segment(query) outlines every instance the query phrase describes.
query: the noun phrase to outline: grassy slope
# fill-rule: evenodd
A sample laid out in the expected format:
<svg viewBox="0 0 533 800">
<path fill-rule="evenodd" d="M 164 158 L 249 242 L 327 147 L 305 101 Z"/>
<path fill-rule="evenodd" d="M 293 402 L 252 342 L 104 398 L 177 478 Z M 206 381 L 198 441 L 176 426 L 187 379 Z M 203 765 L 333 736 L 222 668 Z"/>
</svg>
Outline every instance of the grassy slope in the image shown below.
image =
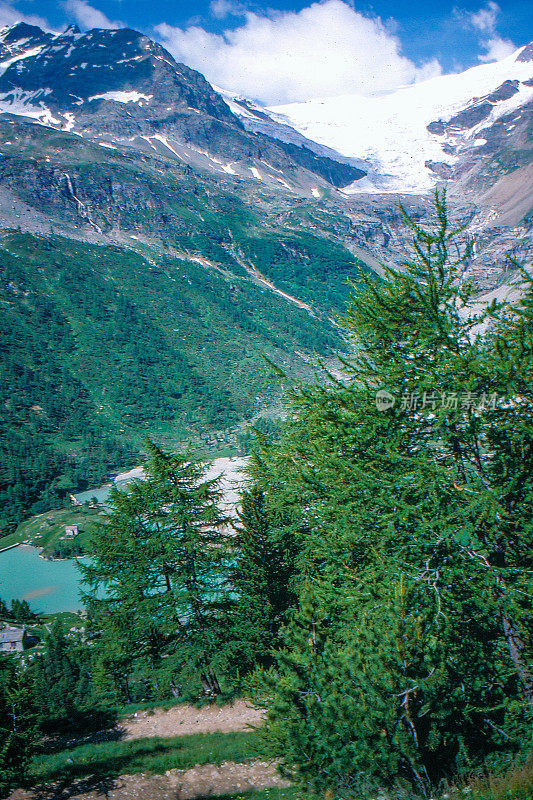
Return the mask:
<svg viewBox="0 0 533 800">
<path fill-rule="evenodd" d="M 68 557 L 72 548 L 76 548 L 75 553 L 79 554 L 78 550 L 84 553 L 87 551 L 88 540 L 92 526 L 105 522 L 105 517 L 100 509 L 83 506 L 70 506 L 63 509 L 53 510 L 30 518 L 19 525 L 11 537 L 14 542 L 24 542 L 43 549 L 44 554 L 53 557 Z M 79 529 L 77 537 L 65 538 L 65 529 L 66 525 L 77 525 Z"/>
<path fill-rule="evenodd" d="M 155 738 L 82 745 L 56 753 L 36 755 L 32 763 L 31 778 L 33 784 L 58 780 L 71 780 L 87 776 L 109 777 L 148 771 L 163 775 L 168 769 L 185 769 L 198 765 L 214 763 L 218 764 L 229 760 L 241 762 L 258 756 L 257 735 L 253 733 L 235 732 L 223 734 L 218 733 L 166 738 Z"/>
</svg>

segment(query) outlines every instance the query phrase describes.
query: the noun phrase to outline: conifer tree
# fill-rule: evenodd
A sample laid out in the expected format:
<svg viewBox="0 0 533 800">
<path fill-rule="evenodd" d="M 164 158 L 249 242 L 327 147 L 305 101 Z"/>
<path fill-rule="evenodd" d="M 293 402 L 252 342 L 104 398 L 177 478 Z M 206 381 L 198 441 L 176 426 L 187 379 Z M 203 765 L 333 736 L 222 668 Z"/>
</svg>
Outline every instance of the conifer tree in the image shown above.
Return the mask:
<svg viewBox="0 0 533 800">
<path fill-rule="evenodd" d="M 362 275 L 363 289 L 354 296 L 343 323 L 354 342 L 354 356 L 344 362 L 345 380 L 328 373 L 326 385 L 295 388 L 293 412 L 280 445 L 264 452 L 256 478 L 260 486 L 278 486 L 278 514 L 292 520 L 299 548 L 300 610 L 287 631 L 276 680 L 270 684 L 270 730 L 283 727 L 287 741 L 285 762 L 312 788 L 353 796 L 355 775 L 385 785 L 400 777 L 425 796 L 442 780 L 481 764 L 487 754 L 524 747 L 530 712 L 531 604 L 533 488 L 532 449 L 533 440 L 531 286 L 518 304 L 505 309 L 500 303 L 474 314 L 475 287 L 463 276 L 472 249 L 468 243 L 462 253 L 453 246 L 462 232 L 449 227 L 444 195 L 435 195 L 436 225 L 426 231 L 404 215 L 413 235 L 414 259 L 398 271 L 385 268 L 383 278 Z M 311 634 L 303 605 L 320 606 L 323 643 L 320 668 L 296 668 Z M 365 764 L 359 757 L 365 737 L 381 755 Z M 347 717 L 337 725 L 329 712 L 337 706 Z M 397 598 L 398 575 L 406 588 L 405 603 Z M 334 775 L 323 766 L 328 756 L 336 766 Z M 313 698 L 313 713 L 301 698 Z M 364 699 L 368 714 L 356 710 Z M 350 739 L 337 735 L 344 725 Z M 378 391 L 386 406 L 375 403 Z"/>
<path fill-rule="evenodd" d="M 470 560 L 471 579 L 485 583 L 484 605 L 499 616 L 509 653 L 525 699 L 533 712 L 533 681 L 531 639 L 526 642 L 523 621 L 531 621 L 531 576 L 533 536 L 533 402 L 532 389 L 533 285 L 529 275 L 523 271 L 522 296 L 513 306 L 493 302 L 490 307 L 473 314 L 475 287 L 462 274 L 471 254 L 471 243 L 455 259 L 450 253 L 460 231 L 449 228 L 445 193 L 436 196 L 437 227 L 431 231 L 424 230 L 403 212 L 405 221 L 412 231 L 416 260 L 405 264 L 405 274 L 387 270 L 383 285 L 364 275 L 366 291 L 353 298 L 346 322 L 359 344 L 361 356 L 354 361 L 355 374 L 369 387 L 393 390 L 402 410 L 411 414 L 408 423 L 413 447 L 446 469 L 438 485 L 441 498 L 451 484 L 453 505 L 460 511 L 445 538 L 457 558 Z M 522 622 L 513 620 L 513 606 Z"/>
<path fill-rule="evenodd" d="M 167 453 L 149 441 L 145 480 L 134 481 L 125 492 L 113 491 L 111 501 L 113 508 L 109 524 L 100 526 L 92 539 L 93 560 L 90 566 L 82 567 L 88 589 L 87 598 L 97 631 L 100 681 L 104 681 L 106 669 L 111 670 L 117 690 L 131 698 L 131 680 L 137 681 L 143 696 L 147 691 L 163 697 L 173 691 L 195 692 L 200 683 L 206 693 L 213 695 L 220 692 L 216 669 L 225 665 L 227 613 L 230 604 L 229 587 L 228 535 L 224 531 L 225 520 L 218 509 L 216 481 L 202 481 L 203 469 L 187 459 Z"/>
<path fill-rule="evenodd" d="M 267 666 L 272 664 L 274 650 L 279 644 L 279 632 L 289 609 L 295 604 L 295 595 L 291 583 L 295 571 L 294 556 L 282 531 L 271 524 L 264 491 L 255 484 L 249 490 L 242 493 L 241 506 L 238 516 L 237 537 L 234 543 L 235 555 L 235 569 L 232 583 L 237 597 L 233 615 L 232 642 L 235 649 L 235 663 L 239 664 L 241 672 L 247 673 L 257 665 Z"/>
<path fill-rule="evenodd" d="M 26 775 L 35 740 L 35 717 L 31 699 L 30 687 L 23 669 L 11 655 L 0 655 L 0 795 L 5 797 L 11 789 L 20 786 Z"/>
<path fill-rule="evenodd" d="M 27 676 L 31 690 L 32 703 L 35 711 L 36 721 L 41 730 L 47 733 L 79 728 L 100 727 L 109 720 L 110 711 L 102 703 L 103 698 L 98 696 L 94 682 L 90 651 L 79 631 L 66 631 L 60 619 L 56 619 L 52 623 L 49 630 L 43 638 L 43 649 L 34 654 L 27 671 Z"/>
</svg>

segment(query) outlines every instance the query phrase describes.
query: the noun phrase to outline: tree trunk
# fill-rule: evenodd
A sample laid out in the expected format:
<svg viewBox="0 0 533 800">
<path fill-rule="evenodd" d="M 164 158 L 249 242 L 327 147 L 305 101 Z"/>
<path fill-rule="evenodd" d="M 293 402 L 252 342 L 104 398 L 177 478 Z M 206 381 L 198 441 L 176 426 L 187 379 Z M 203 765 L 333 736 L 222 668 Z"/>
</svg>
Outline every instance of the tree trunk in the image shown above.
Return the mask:
<svg viewBox="0 0 533 800">
<path fill-rule="evenodd" d="M 524 659 L 524 644 L 518 635 L 512 621 L 502 612 L 502 628 L 512 662 L 519 680 L 522 685 L 525 698 L 530 707 L 533 707 L 533 674 L 529 666 Z M 505 591 L 507 588 L 505 580 L 498 574 L 496 577 L 496 585 Z M 477 557 L 489 570 L 492 566 L 485 556 L 477 556 Z M 464 549 L 470 557 L 476 559 L 476 554 L 465 548 Z"/>
<path fill-rule="evenodd" d="M 129 689 L 128 674 L 124 675 L 124 686 L 126 695 L 126 699 L 129 704 L 131 702 L 131 698 Z"/>
<path fill-rule="evenodd" d="M 202 684 L 204 691 L 205 694 L 209 696 L 212 694 L 212 689 L 209 681 L 207 677 L 204 672 L 200 672 L 200 680 Z"/>
<path fill-rule="evenodd" d="M 524 694 L 529 705 L 533 707 L 533 675 L 528 666 L 524 662 L 523 654 L 524 652 L 524 645 L 517 633 L 512 622 L 506 616 L 502 616 L 502 623 L 503 631 L 508 646 L 509 652 L 517 674 L 523 686 Z"/>
<path fill-rule="evenodd" d="M 210 696 L 215 696 L 220 694 L 221 692 L 220 686 L 216 677 L 214 673 L 211 668 L 208 668 L 206 672 L 200 672 L 200 679 L 205 693 Z"/>
<path fill-rule="evenodd" d="M 217 678 L 215 674 L 211 668 L 209 668 L 208 673 L 213 690 L 214 694 L 219 695 L 221 692 L 220 686 L 218 682 Z"/>
</svg>

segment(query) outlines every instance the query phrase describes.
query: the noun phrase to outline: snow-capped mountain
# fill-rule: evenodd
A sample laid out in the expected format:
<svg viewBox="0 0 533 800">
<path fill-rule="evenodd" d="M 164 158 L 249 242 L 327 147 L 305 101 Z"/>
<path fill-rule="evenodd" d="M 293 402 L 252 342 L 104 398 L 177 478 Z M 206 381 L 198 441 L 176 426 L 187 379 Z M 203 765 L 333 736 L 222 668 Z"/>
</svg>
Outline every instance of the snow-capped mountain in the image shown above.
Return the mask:
<svg viewBox="0 0 533 800">
<path fill-rule="evenodd" d="M 229 98 L 233 112 L 239 114 L 247 130 L 261 131 L 285 140 L 292 136 L 292 141 L 312 141 L 357 162 L 367 173 L 366 177 L 343 191 L 350 193 L 426 193 L 439 178 L 447 179 L 461 172 L 462 165 L 487 154 L 486 146 L 495 125 L 505 123 L 510 134 L 517 122 L 512 117 L 533 102 L 533 45 L 528 45 L 502 61 L 477 66 L 461 73 L 440 76 L 376 97 L 346 95 L 268 108 L 264 108 L 234 96 Z"/>
<path fill-rule="evenodd" d="M 349 184 L 363 175 L 362 171 L 343 160 L 320 155 L 304 147 L 295 147 L 264 135 L 247 132 L 224 100 L 198 72 L 176 61 L 166 49 L 139 32 L 127 29 L 112 30 L 94 29 L 82 34 L 74 25 L 56 36 L 22 23 L 0 31 L 0 112 L 25 117 L 45 125 L 99 140 L 105 146 L 131 146 L 168 155 L 193 165 L 290 188 L 294 185 L 305 193 L 323 182 L 339 187 Z"/>
<path fill-rule="evenodd" d="M 0 31 L 0 190 L 16 194 L 0 207 L 0 228 L 20 225 L 19 199 L 30 205 L 39 219 L 37 230 L 47 229 L 50 214 L 71 226 L 84 226 L 85 234 L 109 236 L 130 224 L 140 202 L 148 205 L 154 217 L 146 228 L 137 220 L 129 238 L 136 242 L 139 234 L 168 238 L 189 224 L 160 200 L 169 190 L 163 176 L 190 181 L 185 192 L 196 198 L 197 181 L 226 194 L 228 209 L 243 202 L 284 223 L 294 218 L 325 237 L 332 235 L 373 268 L 380 262 L 398 263 L 410 256 L 408 237 L 398 211 L 398 194 L 420 221 L 432 217 L 430 190 L 442 180 L 448 183 L 450 212 L 478 238 L 473 269 L 482 286 L 495 286 L 505 269 L 505 254 L 510 251 L 524 264 L 532 247 L 531 113 L 533 105 L 533 44 L 502 61 L 478 66 L 462 73 L 438 77 L 378 97 L 342 96 L 270 109 L 211 85 L 200 73 L 177 61 L 161 45 L 135 30 L 92 30 L 82 33 L 74 25 L 59 35 L 22 23 Z M 152 170 L 153 184 L 125 185 L 122 168 L 127 164 Z M 75 151 L 92 166 L 83 169 L 69 157 Z M 232 240 L 224 246 L 241 259 Z M 54 129 L 54 137 L 36 133 L 45 129 Z"/>
<path fill-rule="evenodd" d="M 460 176 L 478 160 L 484 158 L 507 137 L 516 137 L 520 117 L 533 101 L 533 44 L 498 62 L 479 65 L 461 73 L 441 76 L 376 97 L 347 95 L 269 108 L 211 86 L 200 73 L 176 62 L 167 50 L 141 33 L 129 29 L 80 31 L 74 25 L 57 36 L 23 22 L 0 32 L 0 112 L 22 116 L 52 127 L 100 139 L 103 145 L 127 144 L 177 157 L 192 164 L 288 188 L 297 188 L 319 197 L 321 190 L 313 175 L 349 194 L 385 193 L 426 194 L 438 180 Z"/>
</svg>

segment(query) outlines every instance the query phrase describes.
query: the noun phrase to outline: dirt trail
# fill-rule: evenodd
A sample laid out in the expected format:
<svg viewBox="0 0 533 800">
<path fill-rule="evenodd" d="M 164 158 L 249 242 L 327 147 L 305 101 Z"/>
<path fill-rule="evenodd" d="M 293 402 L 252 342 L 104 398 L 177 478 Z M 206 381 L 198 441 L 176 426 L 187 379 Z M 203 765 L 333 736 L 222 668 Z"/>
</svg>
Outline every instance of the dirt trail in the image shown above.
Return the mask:
<svg viewBox="0 0 533 800">
<path fill-rule="evenodd" d="M 245 763 L 225 762 L 220 765 L 210 764 L 194 767 L 187 770 L 170 769 L 163 775 L 141 773 L 106 779 L 90 777 L 74 781 L 61 782 L 27 791 L 17 789 L 7 800 L 103 800 L 193 800 L 253 790 L 288 787 L 288 783 L 279 777 L 274 763 L 260 760 L 252 760 Z M 207 706 L 202 708 L 186 705 L 179 705 L 166 710 L 141 711 L 120 721 L 113 735 L 127 740 L 155 737 L 170 737 L 204 733 L 242 731 L 261 724 L 264 713 L 241 700 L 225 707 Z M 102 741 L 108 739 L 110 734 L 104 733 Z M 70 747 L 80 742 L 72 740 Z"/>
<path fill-rule="evenodd" d="M 152 711 L 141 711 L 134 715 L 121 720 L 118 727 L 124 731 L 123 738 L 128 739 L 136 739 L 150 737 L 167 737 L 216 732 L 226 733 L 236 731 L 242 731 L 261 724 L 263 717 L 263 712 L 250 706 L 242 699 L 229 706 L 218 707 L 213 705 L 200 708 L 188 705 L 180 705 L 173 707 L 166 711 L 159 709 Z"/>
<path fill-rule="evenodd" d="M 60 784 L 27 792 L 18 789 L 8 800 L 104 800 L 186 800 L 195 800 L 233 793 L 270 788 L 284 788 L 288 786 L 288 782 L 280 778 L 272 762 L 256 760 L 248 763 L 225 762 L 218 766 L 210 764 L 196 767 L 184 771 L 170 770 L 163 775 L 154 775 L 141 773 L 133 775 L 124 775 L 114 779 L 85 779 L 64 785 Z"/>
</svg>

